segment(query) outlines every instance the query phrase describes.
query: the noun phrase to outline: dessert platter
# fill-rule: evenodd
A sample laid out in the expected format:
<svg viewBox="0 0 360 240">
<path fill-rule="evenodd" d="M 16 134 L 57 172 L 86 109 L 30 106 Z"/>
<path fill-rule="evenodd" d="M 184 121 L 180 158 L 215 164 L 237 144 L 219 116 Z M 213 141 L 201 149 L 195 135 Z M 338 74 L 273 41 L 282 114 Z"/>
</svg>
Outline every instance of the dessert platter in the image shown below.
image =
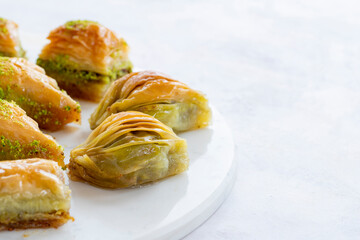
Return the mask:
<svg viewBox="0 0 360 240">
<path fill-rule="evenodd" d="M 30 34 L 20 34 L 22 42 L 28 42 L 22 47 L 16 22 L 0 18 L 0 112 L 0 239 L 178 239 L 186 235 L 207 219 L 222 203 L 230 191 L 235 180 L 236 166 L 234 159 L 234 145 L 230 129 L 219 112 L 209 104 L 205 94 L 163 73 L 150 70 L 137 71 L 128 57 L 129 47 L 125 40 L 109 29 L 97 22 L 81 20 L 68 22 L 52 30 L 46 40 Z"/>
</svg>

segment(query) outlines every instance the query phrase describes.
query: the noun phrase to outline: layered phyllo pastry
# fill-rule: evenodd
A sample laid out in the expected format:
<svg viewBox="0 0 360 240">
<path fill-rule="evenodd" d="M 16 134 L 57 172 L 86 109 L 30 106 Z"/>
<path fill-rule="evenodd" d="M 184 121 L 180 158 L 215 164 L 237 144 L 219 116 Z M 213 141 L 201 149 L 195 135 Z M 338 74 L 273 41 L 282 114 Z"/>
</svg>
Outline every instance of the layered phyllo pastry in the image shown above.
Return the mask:
<svg viewBox="0 0 360 240">
<path fill-rule="evenodd" d="M 42 159 L 32 159 L 9 161 L 0 161 L 0 230 L 9 230 L 18 229 L 59 227 L 65 223 L 70 219 L 74 219 L 69 215 L 70 203 L 70 189 L 65 183 L 65 175 L 61 168 L 54 162 Z"/>
<path fill-rule="evenodd" d="M 187 170 L 189 162 L 186 141 L 175 134 L 170 128 L 151 116 L 140 112 L 131 111 L 129 112 L 123 112 L 111 115 L 104 121 L 93 131 L 85 142 L 71 151 L 69 167 L 69 175 L 72 180 L 85 181 L 94 185 L 106 188 L 121 188 L 128 187 L 159 180 L 170 176 L 175 175 Z"/>
<path fill-rule="evenodd" d="M 52 31 L 48 37 L 50 43 L 44 47 L 36 63 L 44 68 L 47 74 L 57 80 L 60 87 L 68 92 L 73 97 L 77 97 L 93 101 L 99 101 L 107 88 L 112 81 L 126 74 L 131 72 L 132 65 L 128 58 L 128 46 L 124 39 L 118 37 L 114 32 L 98 23 L 91 21 L 77 21 L 70 21 Z"/>
<path fill-rule="evenodd" d="M 58 130 L 68 123 L 75 122 L 80 123 L 81 117 L 80 105 L 64 92 L 60 90 L 55 80 L 47 76 L 42 68 L 21 58 L 14 58 L 0 57 L 0 99 L 11 100 L 16 102 L 20 107 L 26 111 L 27 115 L 34 119 L 39 124 L 40 128 L 51 130 Z"/>
<path fill-rule="evenodd" d="M 59 145 L 56 142 L 52 137 L 41 132 L 36 122 L 26 115 L 25 111 L 23 110 L 13 102 L 9 102 L 5 100 L 0 100 L 0 160 L 9 160 L 33 158 L 42 158 L 56 161 L 60 166 L 64 166 L 64 157 L 63 148 Z"/>
<path fill-rule="evenodd" d="M 18 31 L 18 25 L 14 22 L 10 20 L 2 18 L 0 18 L 0 56 L 15 57 L 25 57 L 25 52 L 22 47 L 21 44 Z"/>
<path fill-rule="evenodd" d="M 192 89 L 185 84 L 175 80 L 161 73 L 150 71 L 142 71 L 129 74 L 120 79 L 115 81 L 110 87 L 89 120 L 91 128 L 93 129 L 100 125 L 108 116 L 115 113 L 125 111 L 139 111 L 150 115 L 156 118 L 177 132 L 190 130 L 205 127 L 209 125 L 211 118 L 211 111 L 209 107 L 207 98 L 200 92 Z"/>
</svg>

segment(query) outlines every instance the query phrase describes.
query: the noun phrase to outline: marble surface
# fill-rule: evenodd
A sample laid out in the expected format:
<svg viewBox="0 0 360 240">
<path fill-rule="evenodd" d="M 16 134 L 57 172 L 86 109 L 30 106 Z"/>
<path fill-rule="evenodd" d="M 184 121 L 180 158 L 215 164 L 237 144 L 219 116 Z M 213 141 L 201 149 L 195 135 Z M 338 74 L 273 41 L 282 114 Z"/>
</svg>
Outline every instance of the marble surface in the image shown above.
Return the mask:
<svg viewBox="0 0 360 240">
<path fill-rule="evenodd" d="M 29 29 L 36 33 L 45 33 L 66 20 L 84 18 L 100 21 L 124 36 L 131 46 L 131 58 L 137 67 L 163 71 L 205 92 L 231 125 L 237 147 L 238 175 L 237 182 L 230 196 L 214 215 L 204 224 L 185 238 L 187 240 L 208 239 L 360 239 L 360 185 L 358 185 L 360 164 L 360 93 L 360 67 L 360 18 L 358 1 L 333 1 L 317 0 L 307 1 L 285 0 L 231 0 L 227 1 L 203 0 L 163 1 L 159 0 L 115 1 L 63 1 L 56 3 L 49 1 L 2 1 L 3 16 L 19 22 L 22 31 Z"/>
</svg>

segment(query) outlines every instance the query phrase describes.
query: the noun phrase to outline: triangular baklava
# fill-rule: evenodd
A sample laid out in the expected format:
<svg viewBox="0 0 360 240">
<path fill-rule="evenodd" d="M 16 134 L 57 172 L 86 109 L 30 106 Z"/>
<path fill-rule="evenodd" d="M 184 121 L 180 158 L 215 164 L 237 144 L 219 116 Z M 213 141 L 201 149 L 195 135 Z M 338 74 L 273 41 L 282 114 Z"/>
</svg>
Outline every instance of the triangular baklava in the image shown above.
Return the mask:
<svg viewBox="0 0 360 240">
<path fill-rule="evenodd" d="M 64 157 L 63 148 L 59 145 L 56 142 L 52 137 L 41 132 L 36 122 L 26 115 L 25 111 L 23 110 L 13 102 L 9 102 L 0 99 L 0 160 L 8 160 L 32 158 L 36 157 L 48 159 L 56 161 L 60 166 L 64 166 Z"/>
<path fill-rule="evenodd" d="M 50 130 L 58 130 L 68 123 L 75 122 L 79 123 L 81 119 L 80 109 L 80 105 L 64 92 L 60 90 L 55 80 L 47 76 L 42 68 L 22 58 L 14 58 L 0 57 L 0 99 L 11 100 L 15 101 L 18 105 L 26 111 L 27 115 L 34 119 L 39 124 L 40 128 Z"/>
</svg>

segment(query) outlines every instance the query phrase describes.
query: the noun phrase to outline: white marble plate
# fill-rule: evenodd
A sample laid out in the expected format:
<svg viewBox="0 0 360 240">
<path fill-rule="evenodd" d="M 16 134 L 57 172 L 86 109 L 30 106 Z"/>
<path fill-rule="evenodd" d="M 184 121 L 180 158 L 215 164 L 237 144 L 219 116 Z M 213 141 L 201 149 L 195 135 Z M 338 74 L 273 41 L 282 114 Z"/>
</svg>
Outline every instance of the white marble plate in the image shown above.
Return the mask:
<svg viewBox="0 0 360 240">
<path fill-rule="evenodd" d="M 235 177 L 234 146 L 230 129 L 216 109 L 213 108 L 213 122 L 211 127 L 182 134 L 180 135 L 188 141 L 188 149 L 191 160 L 189 170 L 184 173 L 159 182 L 137 188 L 117 190 L 105 190 L 82 183 L 69 181 L 72 192 L 72 202 L 71 215 L 75 218 L 75 222 L 70 222 L 57 229 L 35 229 L 23 231 L 1 232 L 0 239 L 14 240 L 24 238 L 28 240 L 56 239 L 60 240 L 81 239 L 147 239 L 178 239 L 184 236 L 194 229 L 209 217 L 221 204 L 231 189 Z M 63 130 L 52 134 L 65 149 L 66 161 L 68 160 L 70 150 L 85 140 L 90 132 L 89 125 L 87 120 L 96 105 L 88 102 L 80 102 L 82 106 L 82 126 L 70 124 Z"/>
<path fill-rule="evenodd" d="M 109 240 L 116 239 L 179 239 L 193 230 L 203 222 L 219 207 L 230 191 L 235 180 L 236 166 L 234 159 L 234 146 L 231 131 L 223 118 L 217 110 L 212 107 L 213 115 L 213 121 L 211 127 L 181 134 L 179 135 L 187 140 L 190 159 L 190 166 L 188 171 L 180 175 L 155 183 L 143 186 L 139 188 L 116 190 L 105 190 L 82 183 L 69 181 L 72 192 L 72 200 L 71 215 L 75 218 L 75 222 L 70 222 L 57 229 L 38 229 L 22 231 L 0 232 L 0 239 L 14 240 L 24 238 L 28 240 L 39 240 L 52 239 L 65 240 L 76 239 L 80 240 L 105 239 Z M 96 105 L 85 101 L 80 101 L 82 109 L 82 122 L 81 126 L 73 124 L 66 126 L 63 130 L 49 134 L 55 137 L 58 142 L 65 148 L 66 162 L 68 162 L 70 151 L 85 140 L 91 131 L 89 127 L 88 120 Z M 43 45 L 47 42 L 46 37 L 26 32 L 21 34 L 29 60 L 34 62 Z"/>
</svg>

